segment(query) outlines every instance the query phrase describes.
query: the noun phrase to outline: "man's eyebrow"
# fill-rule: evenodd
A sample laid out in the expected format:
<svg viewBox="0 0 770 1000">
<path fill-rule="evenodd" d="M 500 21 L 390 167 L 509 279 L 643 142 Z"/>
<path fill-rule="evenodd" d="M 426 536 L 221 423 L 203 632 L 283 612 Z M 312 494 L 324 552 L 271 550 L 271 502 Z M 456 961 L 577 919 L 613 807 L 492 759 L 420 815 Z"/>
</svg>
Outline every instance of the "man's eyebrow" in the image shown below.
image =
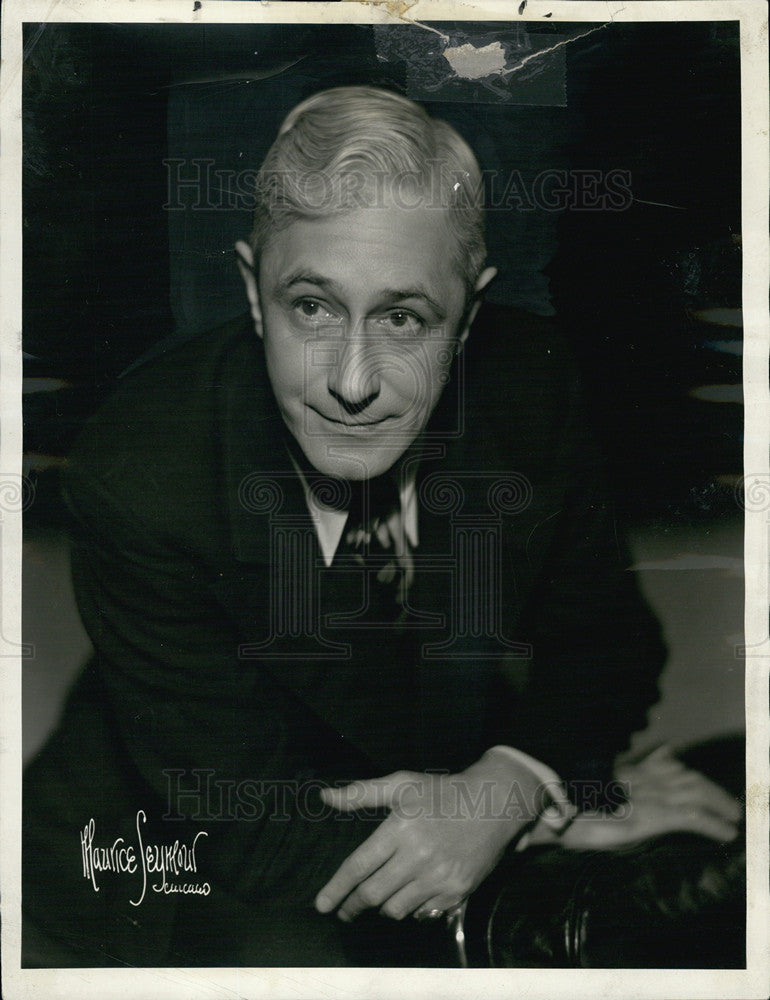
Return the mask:
<svg viewBox="0 0 770 1000">
<path fill-rule="evenodd" d="M 334 281 L 314 272 L 303 269 L 292 272 L 278 281 L 275 287 L 275 293 L 279 295 L 283 294 L 294 286 L 298 284 L 306 283 L 318 286 L 324 290 L 329 290 L 333 291 L 338 290 Z"/>
<path fill-rule="evenodd" d="M 275 293 L 279 296 L 284 294 L 296 285 L 307 283 L 338 296 L 342 294 L 340 287 L 334 280 L 323 276 L 315 272 L 304 269 L 298 269 L 284 277 L 276 284 Z M 446 310 L 422 286 L 415 286 L 410 288 L 400 289 L 383 289 L 379 294 L 379 300 L 383 303 L 394 304 L 401 301 L 412 299 L 423 300 L 433 311 L 439 320 L 446 319 Z"/>
<path fill-rule="evenodd" d="M 443 320 L 446 316 L 445 309 L 434 299 L 429 294 L 424 288 L 417 286 L 416 287 L 404 289 L 390 289 L 383 291 L 382 296 L 383 301 L 396 302 L 409 299 L 417 299 L 425 301 L 439 318 Z"/>
</svg>

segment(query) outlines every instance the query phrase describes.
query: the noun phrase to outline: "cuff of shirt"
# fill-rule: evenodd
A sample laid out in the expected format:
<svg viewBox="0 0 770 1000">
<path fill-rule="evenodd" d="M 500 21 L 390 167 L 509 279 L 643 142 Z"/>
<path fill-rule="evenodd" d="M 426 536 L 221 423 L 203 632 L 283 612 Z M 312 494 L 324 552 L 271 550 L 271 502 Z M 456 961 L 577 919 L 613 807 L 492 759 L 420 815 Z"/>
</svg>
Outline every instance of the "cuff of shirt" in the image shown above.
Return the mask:
<svg viewBox="0 0 770 1000">
<path fill-rule="evenodd" d="M 540 761 L 515 748 L 504 745 L 497 745 L 490 750 L 500 752 L 528 770 L 539 782 L 541 794 L 538 821 L 550 829 L 556 837 L 564 833 L 576 817 L 578 809 L 569 799 L 565 786 L 555 771 Z M 527 845 L 528 837 L 526 836 L 519 841 L 518 849 L 522 849 Z"/>
</svg>

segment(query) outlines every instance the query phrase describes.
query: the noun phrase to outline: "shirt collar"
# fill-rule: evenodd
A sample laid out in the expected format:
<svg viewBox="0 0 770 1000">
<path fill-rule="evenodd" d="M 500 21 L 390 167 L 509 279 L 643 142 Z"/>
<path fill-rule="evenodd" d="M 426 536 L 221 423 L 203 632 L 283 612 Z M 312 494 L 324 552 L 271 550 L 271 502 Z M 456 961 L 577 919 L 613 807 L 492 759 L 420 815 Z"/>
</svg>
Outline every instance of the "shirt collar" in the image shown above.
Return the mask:
<svg viewBox="0 0 770 1000">
<path fill-rule="evenodd" d="M 323 504 L 316 495 L 311 497 L 311 489 L 303 472 L 290 450 L 290 458 L 301 483 L 307 508 L 315 529 L 326 567 L 330 567 L 338 548 L 348 517 L 348 512 Z M 418 527 L 418 509 L 416 485 L 416 464 L 412 463 L 399 491 L 403 529 L 409 543 L 414 549 L 419 544 Z"/>
</svg>

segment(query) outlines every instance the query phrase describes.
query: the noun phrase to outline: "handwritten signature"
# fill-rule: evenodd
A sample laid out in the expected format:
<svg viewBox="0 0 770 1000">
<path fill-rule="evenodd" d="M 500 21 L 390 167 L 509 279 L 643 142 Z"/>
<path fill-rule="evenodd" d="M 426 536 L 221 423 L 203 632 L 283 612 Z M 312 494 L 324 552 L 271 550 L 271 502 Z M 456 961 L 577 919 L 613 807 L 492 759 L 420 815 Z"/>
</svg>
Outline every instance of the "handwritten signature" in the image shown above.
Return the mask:
<svg viewBox="0 0 770 1000">
<path fill-rule="evenodd" d="M 138 899 L 128 901 L 138 907 L 145 900 L 148 884 L 154 892 L 164 894 L 209 895 L 211 888 L 210 883 L 193 881 L 181 882 L 177 881 L 180 875 L 197 872 L 196 846 L 199 838 L 209 836 L 205 831 L 198 831 L 189 846 L 176 840 L 172 845 L 145 843 L 142 836 L 142 827 L 148 822 L 144 810 L 139 810 L 136 815 L 137 844 L 127 842 L 121 837 L 117 838 L 108 846 L 95 845 L 96 825 L 92 817 L 80 832 L 80 844 L 84 878 L 89 879 L 95 892 L 101 891 L 97 881 L 97 873 L 111 872 L 119 874 L 141 875 L 141 892 Z M 152 881 L 152 875 L 160 875 L 160 881 Z"/>
</svg>

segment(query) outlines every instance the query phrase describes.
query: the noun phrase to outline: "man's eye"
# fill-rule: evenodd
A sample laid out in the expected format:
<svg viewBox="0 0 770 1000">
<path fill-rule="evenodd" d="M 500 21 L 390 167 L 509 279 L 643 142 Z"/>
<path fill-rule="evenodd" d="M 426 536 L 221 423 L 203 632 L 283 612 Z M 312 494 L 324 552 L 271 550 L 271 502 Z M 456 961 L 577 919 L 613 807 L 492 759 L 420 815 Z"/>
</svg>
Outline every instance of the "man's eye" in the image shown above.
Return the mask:
<svg viewBox="0 0 770 1000">
<path fill-rule="evenodd" d="M 302 321 L 309 321 L 315 324 L 319 322 L 332 323 L 336 322 L 337 317 L 316 300 L 312 299 L 301 299 L 294 303 L 293 307 Z"/>
<path fill-rule="evenodd" d="M 423 320 L 415 314 L 406 310 L 393 310 L 385 315 L 381 321 L 394 332 L 400 335 L 407 335 L 416 336 L 420 334 L 426 325 Z"/>
</svg>

